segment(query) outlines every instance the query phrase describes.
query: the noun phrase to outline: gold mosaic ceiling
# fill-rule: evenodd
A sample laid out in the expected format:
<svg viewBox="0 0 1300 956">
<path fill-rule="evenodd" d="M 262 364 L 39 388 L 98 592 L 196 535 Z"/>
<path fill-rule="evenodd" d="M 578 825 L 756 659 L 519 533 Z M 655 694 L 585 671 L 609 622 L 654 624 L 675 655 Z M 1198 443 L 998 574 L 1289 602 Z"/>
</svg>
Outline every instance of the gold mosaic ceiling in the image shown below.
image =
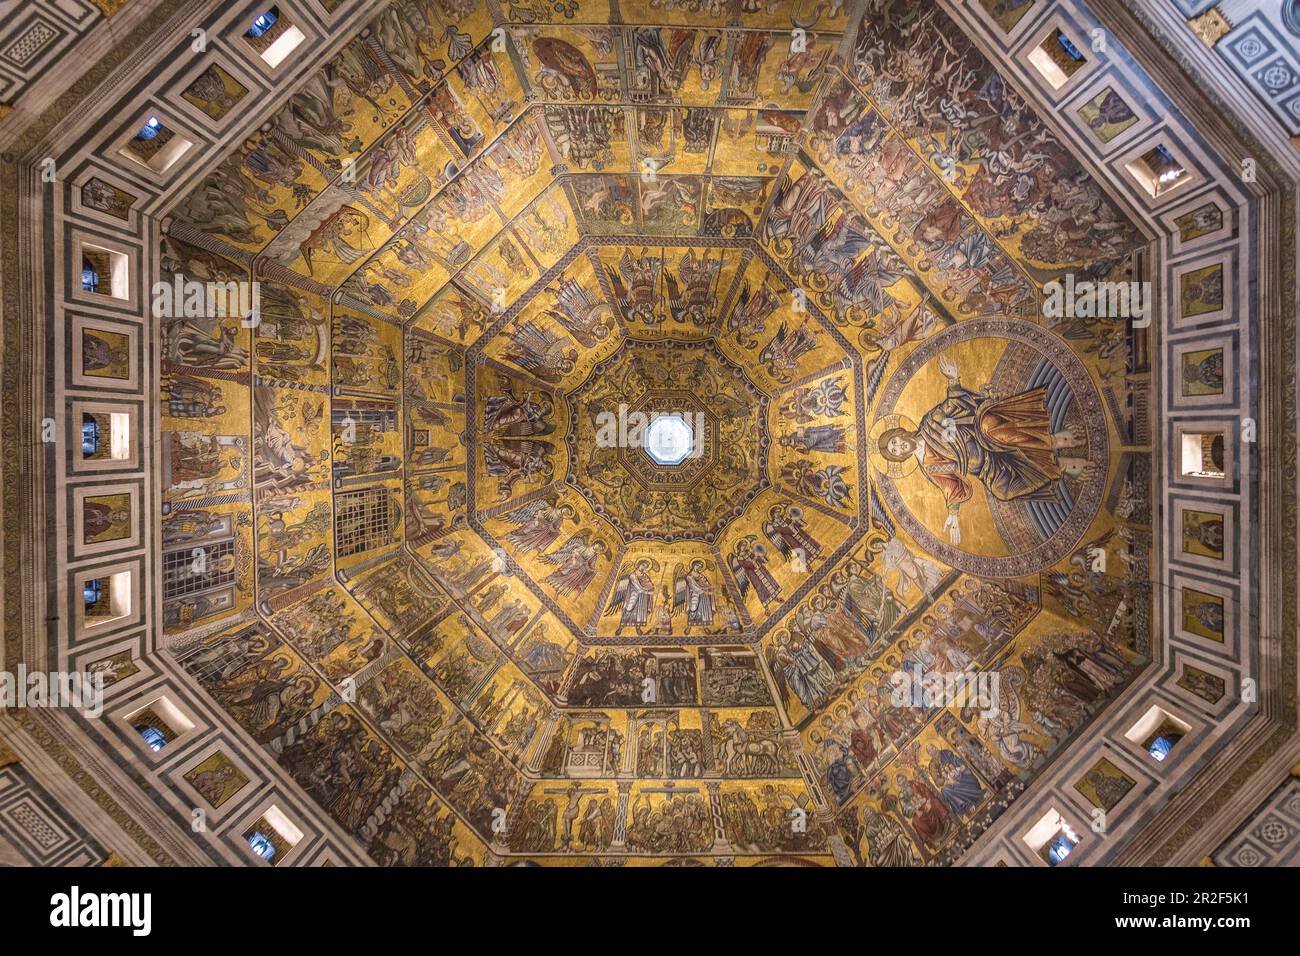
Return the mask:
<svg viewBox="0 0 1300 956">
<path fill-rule="evenodd" d="M 250 608 L 259 622 L 204 638 L 211 654 L 240 641 L 239 667 L 190 669 L 381 862 L 481 861 L 487 852 L 546 861 L 598 858 L 831 862 L 837 847 L 856 863 L 949 862 L 1133 673 L 1145 650 L 1126 575 L 1144 561 L 1150 529 L 1115 515 L 1121 490 L 1147 481 L 1126 455 L 1133 351 L 1123 319 L 1082 330 L 1050 327 L 1037 312 L 1041 283 L 1063 272 L 1118 276 L 1144 240 L 1033 111 L 943 14 L 928 4 L 877 2 L 859 25 L 841 3 L 619 3 L 617 25 L 607 3 L 508 3 L 500 23 L 478 2 L 397 0 L 177 205 L 164 265 L 199 279 L 255 275 L 264 289 L 257 328 L 172 322 L 164 329 L 169 461 L 163 543 L 186 548 L 217 524 L 234 538 L 235 590 L 220 612 L 181 597 L 164 605 L 175 632 Z M 698 412 L 700 455 L 674 467 L 596 440 L 599 413 L 628 409 Z M 996 669 L 1003 675 L 1002 716 L 902 706 L 891 697 L 893 674 Z M 341 748 L 360 754 L 346 806 L 320 771 Z M 1113 552 L 1112 573 L 1082 578 L 1077 563 L 1090 546 Z M 269 679 L 293 690 L 266 707 L 255 687 Z M 221 494 L 251 473 L 252 508 Z M 376 830 L 375 807 L 395 798 L 401 811 Z M 205 397 L 202 417 L 177 397 Z M 314 714 L 310 735 L 285 730 Z"/>
</svg>

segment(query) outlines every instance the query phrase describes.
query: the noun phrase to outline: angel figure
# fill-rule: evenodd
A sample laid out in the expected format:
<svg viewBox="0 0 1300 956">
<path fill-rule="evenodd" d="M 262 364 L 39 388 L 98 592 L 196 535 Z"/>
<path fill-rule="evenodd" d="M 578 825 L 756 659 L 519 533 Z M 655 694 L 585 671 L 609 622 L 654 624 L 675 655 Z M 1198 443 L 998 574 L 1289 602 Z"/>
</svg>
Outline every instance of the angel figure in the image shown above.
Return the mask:
<svg viewBox="0 0 1300 956">
<path fill-rule="evenodd" d="M 801 508 L 792 505 L 778 504 L 769 509 L 769 518 L 763 525 L 763 533 L 799 573 L 806 572 L 808 561 L 821 555 L 822 547 L 806 530 L 807 524 Z"/>
<path fill-rule="evenodd" d="M 780 585 L 766 566 L 768 559 L 767 551 L 764 545 L 758 541 L 757 536 L 752 534 L 744 537 L 735 544 L 728 559 L 728 564 L 734 574 L 742 597 L 753 587 L 761 602 L 765 607 L 780 596 Z"/>
<path fill-rule="evenodd" d="M 772 338 L 759 354 L 759 359 L 771 375 L 782 383 L 790 382 L 802 356 L 816 347 L 816 338 L 804 324 L 790 330 L 784 320 Z"/>
<path fill-rule="evenodd" d="M 558 567 L 544 578 L 544 583 L 555 589 L 558 596 L 582 592 L 595 578 L 597 560 L 609 550 L 604 541 L 598 539 L 592 540 L 594 534 L 589 530 L 583 530 L 566 541 L 564 545 L 553 553 L 541 555 L 544 561 Z"/>
<path fill-rule="evenodd" d="M 715 600 L 713 584 L 705 570 L 705 563 L 699 559 L 694 559 L 688 567 L 680 563 L 674 568 L 673 607 L 674 613 L 684 605 L 686 609 L 686 626 L 684 634 L 689 635 L 692 627 L 708 628 L 712 625 L 715 612 Z"/>
<path fill-rule="evenodd" d="M 515 395 L 512 381 L 502 376 L 500 380 L 502 384 L 501 392 L 486 399 L 484 414 L 484 430 L 512 438 L 523 438 L 551 433 L 555 427 L 550 417 L 554 410 L 553 398 L 544 392 L 538 400 L 532 391 L 525 391 L 522 397 Z"/>
<path fill-rule="evenodd" d="M 616 636 L 626 627 L 633 627 L 638 635 L 644 635 L 654 609 L 654 576 L 660 569 L 658 562 L 648 558 L 641 558 L 636 561 L 632 570 L 618 579 L 612 599 L 603 614 L 609 615 L 621 610 L 619 625 L 615 629 Z"/>
<path fill-rule="evenodd" d="M 553 544 L 560 533 L 565 519 L 576 521 L 576 512 L 570 504 L 557 504 L 554 499 L 541 498 L 504 514 L 503 518 L 516 526 L 502 537 L 520 553 L 535 551 L 543 552 Z"/>
</svg>

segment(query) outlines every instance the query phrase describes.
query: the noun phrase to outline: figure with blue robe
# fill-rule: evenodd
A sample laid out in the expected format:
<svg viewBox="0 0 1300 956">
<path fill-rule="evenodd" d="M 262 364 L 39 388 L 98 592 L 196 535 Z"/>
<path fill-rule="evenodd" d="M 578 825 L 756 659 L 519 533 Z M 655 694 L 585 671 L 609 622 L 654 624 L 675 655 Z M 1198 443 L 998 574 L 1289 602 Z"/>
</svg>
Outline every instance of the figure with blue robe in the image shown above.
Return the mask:
<svg viewBox="0 0 1300 956">
<path fill-rule="evenodd" d="M 926 749 L 930 759 L 928 770 L 931 776 L 940 786 L 940 800 L 957 816 L 963 815 L 974 809 L 984 799 L 985 791 L 978 779 L 959 756 L 947 748 L 940 750 L 929 744 Z"/>
<path fill-rule="evenodd" d="M 1075 444 L 1074 436 L 1067 431 L 1054 436 L 1046 403 L 1046 385 L 1003 397 L 972 391 L 961 384 L 954 363 L 941 357 L 939 366 L 949 381 L 945 398 L 923 415 L 914 431 L 902 426 L 887 429 L 878 438 L 878 451 L 887 462 L 911 465 L 914 460 L 924 475 L 943 494 L 949 516 L 944 526 L 957 544 L 960 540 L 956 517 L 959 507 L 974 496 L 974 481 L 978 481 L 994 499 L 1005 502 L 1028 497 L 1054 497 L 1053 483 L 1062 478 L 1066 466 L 1087 467 L 1086 459 L 1057 458 L 1056 449 Z"/>
</svg>

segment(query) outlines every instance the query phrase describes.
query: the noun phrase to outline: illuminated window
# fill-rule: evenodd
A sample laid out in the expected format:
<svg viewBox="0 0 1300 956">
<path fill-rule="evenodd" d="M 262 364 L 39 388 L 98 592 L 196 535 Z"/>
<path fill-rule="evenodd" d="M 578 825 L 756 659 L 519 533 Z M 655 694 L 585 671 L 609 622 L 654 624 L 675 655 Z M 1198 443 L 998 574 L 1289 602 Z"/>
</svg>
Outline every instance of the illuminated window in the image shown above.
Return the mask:
<svg viewBox="0 0 1300 956">
<path fill-rule="evenodd" d="M 1184 432 L 1181 435 L 1181 473 L 1184 477 L 1221 479 L 1225 477 L 1225 441 L 1223 432 L 1204 432 L 1200 433 Z"/>
<path fill-rule="evenodd" d="M 666 415 L 654 419 L 647 427 L 644 434 L 644 448 L 649 455 L 657 464 L 669 466 L 678 465 L 693 453 L 694 437 L 692 428 L 682 417 L 675 415 Z"/>
<path fill-rule="evenodd" d="M 150 751 L 157 753 L 181 736 L 194 730 L 195 724 L 164 695 L 154 699 L 147 705 L 125 716 L 125 721 L 141 738 Z"/>
<path fill-rule="evenodd" d="M 111 276 L 113 264 L 111 255 L 108 251 L 84 246 L 82 250 L 81 273 L 81 285 L 82 291 L 98 294 L 102 294 L 108 290 L 101 289 L 101 285 L 107 277 Z"/>
<path fill-rule="evenodd" d="M 1175 747 L 1191 730 L 1191 726 L 1158 706 L 1153 706 L 1123 735 L 1130 741 L 1144 750 L 1153 759 L 1159 762 L 1165 762 Z"/>
<path fill-rule="evenodd" d="M 128 278 L 130 261 L 124 253 L 81 242 L 79 246 L 80 264 L 80 287 L 82 292 L 125 300 L 129 298 Z"/>
<path fill-rule="evenodd" d="M 79 416 L 80 424 L 77 447 L 77 460 L 74 464 L 81 467 L 92 466 L 97 467 L 123 463 L 130 464 L 132 460 L 132 443 L 131 432 L 133 412 L 129 410 L 117 411 L 123 406 L 113 406 L 97 403 L 74 403 L 74 415 Z"/>
<path fill-rule="evenodd" d="M 97 627 L 109 624 L 129 615 L 132 609 L 132 580 L 130 571 L 121 571 L 107 575 L 83 578 L 80 582 L 84 613 L 84 626 Z"/>
<path fill-rule="evenodd" d="M 257 856 L 264 860 L 271 861 L 276 854 L 276 849 L 270 838 L 260 831 L 254 831 L 247 839 L 250 847 Z"/>
<path fill-rule="evenodd" d="M 255 17 L 243 38 L 258 54 L 267 65 L 273 68 L 278 67 L 306 38 L 304 33 L 282 16 L 278 6 L 274 6 Z"/>
<path fill-rule="evenodd" d="M 119 153 L 157 173 L 164 172 L 176 162 L 193 146 L 193 142 L 170 128 L 156 115 L 149 115 L 134 137 L 127 141 Z"/>
<path fill-rule="evenodd" d="M 141 736 L 152 751 L 157 752 L 162 750 L 167 745 L 167 738 L 162 731 L 155 727 L 144 724 L 137 724 L 133 726 Z"/>
<path fill-rule="evenodd" d="M 279 10 L 277 6 L 272 8 L 256 17 L 245 35 L 251 38 L 257 38 L 262 36 L 266 33 L 275 25 L 279 18 Z"/>
<path fill-rule="evenodd" d="M 279 809 L 272 805 L 266 808 L 264 812 L 242 832 L 242 838 L 254 855 L 259 859 L 273 865 L 280 863 L 303 838 L 303 832 L 290 821 Z"/>
<path fill-rule="evenodd" d="M 1022 837 L 1023 841 L 1036 856 L 1049 866 L 1056 866 L 1063 862 L 1080 842 L 1080 836 L 1067 820 L 1056 809 L 1049 809 Z"/>
<path fill-rule="evenodd" d="M 156 139 L 162 128 L 161 124 L 156 116 L 150 116 L 144 125 L 137 134 L 137 139 L 143 141 L 150 141 Z"/>
<path fill-rule="evenodd" d="M 1059 44 L 1066 54 L 1072 60 L 1080 63 L 1084 62 L 1085 58 L 1075 45 L 1062 33 L 1058 30 L 1056 33 L 1056 38 Z"/>
<path fill-rule="evenodd" d="M 1172 750 L 1175 744 L 1181 739 L 1183 735 L 1173 731 L 1156 735 L 1147 745 L 1147 749 L 1151 756 L 1157 760 L 1163 761 Z"/>
<path fill-rule="evenodd" d="M 105 596 L 104 580 L 97 578 L 86 580 L 83 585 L 83 601 L 88 616 L 94 613 L 97 607 Z"/>
<path fill-rule="evenodd" d="M 1049 842 L 1047 850 L 1047 859 L 1050 865 L 1055 866 L 1064 860 L 1070 853 L 1078 841 L 1078 837 L 1073 835 L 1068 829 L 1063 829 Z"/>
<path fill-rule="evenodd" d="M 98 453 L 100 441 L 100 430 L 98 422 L 90 415 L 83 415 L 81 440 L 83 456 L 92 457 Z"/>
<path fill-rule="evenodd" d="M 1165 144 L 1159 144 L 1150 150 L 1126 164 L 1126 169 L 1151 197 L 1157 197 L 1179 185 L 1187 179 L 1189 173 Z"/>
<path fill-rule="evenodd" d="M 1060 89 L 1087 61 L 1077 45 L 1059 29 L 1055 29 L 1041 43 L 1029 53 L 1029 60 L 1053 89 Z"/>
</svg>

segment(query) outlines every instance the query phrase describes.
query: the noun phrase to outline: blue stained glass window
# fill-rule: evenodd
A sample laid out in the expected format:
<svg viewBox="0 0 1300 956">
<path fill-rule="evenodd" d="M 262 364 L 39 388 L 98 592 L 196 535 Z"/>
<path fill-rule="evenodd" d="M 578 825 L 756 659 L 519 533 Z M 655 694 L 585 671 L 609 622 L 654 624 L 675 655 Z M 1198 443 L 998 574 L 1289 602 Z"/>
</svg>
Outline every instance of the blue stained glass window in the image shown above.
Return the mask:
<svg viewBox="0 0 1300 956">
<path fill-rule="evenodd" d="M 84 455 L 91 456 L 98 452 L 100 437 L 100 429 L 98 423 L 89 416 L 84 416 L 82 427 L 82 450 Z"/>
<path fill-rule="evenodd" d="M 1049 846 L 1048 857 L 1050 865 L 1055 866 L 1064 860 L 1071 853 L 1075 843 L 1062 831 L 1054 838 Z"/>
<path fill-rule="evenodd" d="M 1059 44 L 1066 54 L 1074 60 L 1081 63 L 1084 59 L 1083 55 L 1073 42 L 1068 39 L 1063 33 L 1058 33 L 1057 36 Z"/>
<path fill-rule="evenodd" d="M 97 293 L 99 289 L 99 284 L 100 280 L 99 273 L 93 268 L 88 267 L 88 263 L 83 262 L 83 268 L 81 272 L 81 283 L 82 291 L 86 292 Z"/>
<path fill-rule="evenodd" d="M 1159 761 L 1164 761 L 1182 735 L 1174 733 L 1167 733 L 1155 737 L 1148 746 L 1148 751 L 1153 758 Z"/>
<path fill-rule="evenodd" d="M 88 610 L 101 600 L 103 593 L 103 586 L 100 579 L 91 579 L 84 582 L 83 587 L 83 598 L 85 606 Z"/>
<path fill-rule="evenodd" d="M 268 861 L 272 859 L 276 852 L 275 846 L 272 842 L 266 835 L 259 831 L 256 831 L 247 837 L 248 844 L 255 854 L 262 859 Z"/>
<path fill-rule="evenodd" d="M 151 140 L 157 136 L 161 128 L 161 124 L 156 116 L 150 116 L 144 125 L 137 134 L 137 138 L 141 140 Z"/>
<path fill-rule="evenodd" d="M 279 14 L 278 7 L 272 7 L 271 9 L 257 16 L 247 32 L 247 36 L 253 38 L 259 37 L 263 35 L 274 26 L 278 19 Z"/>
<path fill-rule="evenodd" d="M 136 731 L 140 734 L 146 743 L 152 751 L 157 752 L 164 748 L 167 742 L 163 733 L 156 728 L 148 725 L 141 724 L 135 726 Z"/>
</svg>

